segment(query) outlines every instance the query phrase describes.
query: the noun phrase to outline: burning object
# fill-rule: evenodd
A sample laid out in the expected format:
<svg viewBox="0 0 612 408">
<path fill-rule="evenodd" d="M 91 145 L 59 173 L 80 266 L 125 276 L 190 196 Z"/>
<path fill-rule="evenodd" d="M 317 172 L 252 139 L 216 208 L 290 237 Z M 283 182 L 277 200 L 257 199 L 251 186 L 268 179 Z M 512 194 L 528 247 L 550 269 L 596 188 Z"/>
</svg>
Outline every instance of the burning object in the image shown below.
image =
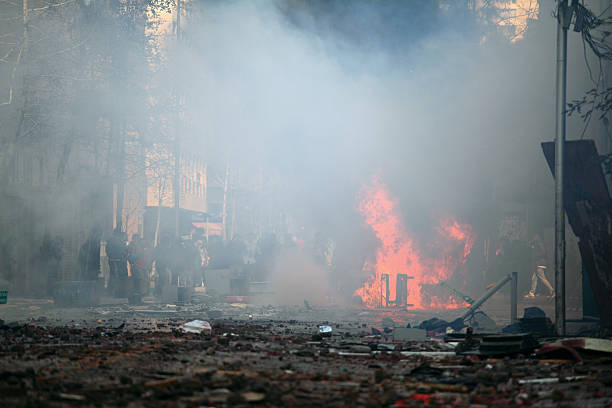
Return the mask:
<svg viewBox="0 0 612 408">
<path fill-rule="evenodd" d="M 415 309 L 454 309 L 467 306 L 464 302 L 451 296 L 445 299 L 434 295 L 430 296 L 422 290 L 424 285 L 436 285 L 449 279 L 457 267 L 463 264 L 471 251 L 474 240 L 471 226 L 461 224 L 452 217 L 441 221 L 436 230 L 438 237 L 436 244 L 436 257 L 431 257 L 421 252 L 414 240 L 403 227 L 397 208 L 398 200 L 392 196 L 387 187 L 376 177 L 368 184 L 363 186 L 358 198 L 358 210 L 364 216 L 366 224 L 373 230 L 379 241 L 375 263 L 365 265 L 372 273 L 363 286 L 354 292 L 354 296 L 358 296 L 367 307 L 371 307 L 394 305 L 400 307 L 411 306 Z"/>
</svg>

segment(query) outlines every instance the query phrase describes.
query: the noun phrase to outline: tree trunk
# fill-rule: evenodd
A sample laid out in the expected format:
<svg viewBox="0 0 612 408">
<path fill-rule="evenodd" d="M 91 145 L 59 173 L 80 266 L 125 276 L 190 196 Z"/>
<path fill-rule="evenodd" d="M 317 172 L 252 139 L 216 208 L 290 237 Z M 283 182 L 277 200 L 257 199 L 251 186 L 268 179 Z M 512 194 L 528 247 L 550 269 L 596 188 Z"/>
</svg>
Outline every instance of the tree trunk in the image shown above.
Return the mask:
<svg viewBox="0 0 612 408">
<path fill-rule="evenodd" d="M 19 140 L 22 130 L 25 114 L 25 110 L 27 106 L 26 97 L 26 71 L 24 66 L 22 77 L 22 102 L 21 109 L 19 113 L 19 119 L 17 127 L 15 131 L 13 140 L 8 139 L 6 147 L 2 149 L 2 157 L 4 161 L 1 165 L 2 173 L 8 182 L 9 167 L 12 163 L 11 159 L 15 154 L 16 146 Z M 11 87 L 9 90 L 9 100 L 7 106 L 13 102 L 13 91 L 12 87 L 16 76 L 17 69 L 27 53 L 29 41 L 29 15 L 28 0 L 23 0 L 23 44 L 17 56 L 15 66 L 11 74 Z"/>
</svg>

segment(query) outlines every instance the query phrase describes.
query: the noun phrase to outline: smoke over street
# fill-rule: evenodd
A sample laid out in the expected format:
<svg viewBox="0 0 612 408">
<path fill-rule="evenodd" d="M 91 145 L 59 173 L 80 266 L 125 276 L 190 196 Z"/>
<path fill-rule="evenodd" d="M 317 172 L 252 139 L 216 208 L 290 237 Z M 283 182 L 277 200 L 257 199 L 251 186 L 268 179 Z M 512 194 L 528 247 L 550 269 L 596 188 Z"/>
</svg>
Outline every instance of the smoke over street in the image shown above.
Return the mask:
<svg viewBox="0 0 612 408">
<path fill-rule="evenodd" d="M 102 405 L 145 405 L 167 400 L 182 406 L 259 404 L 269 406 L 300 406 L 328 380 L 343 406 L 407 406 L 415 403 L 469 405 L 533 404 L 540 390 L 519 388 L 500 361 L 511 357 L 514 372 L 533 379 L 551 375 L 525 368 L 533 361 L 552 360 L 561 383 L 586 375 L 602 406 L 611 398 L 609 382 L 567 363 L 593 352 L 609 353 L 612 248 L 610 185 L 612 171 L 610 6 L 606 0 L 351 0 L 231 0 L 0 0 L 0 394 L 11 397 L 9 405 L 95 403 L 102 389 L 121 387 L 120 397 L 100 400 Z M 76 371 L 53 373 L 25 364 L 33 358 L 60 367 L 67 358 L 71 370 L 81 370 L 93 343 L 103 347 L 89 367 L 94 383 L 79 383 Z M 98 374 L 116 352 L 128 359 L 115 365 L 111 385 Z M 149 350 L 157 357 L 132 375 L 129 368 Z M 354 378 L 322 367 L 360 367 Z M 562 401 L 562 386 L 539 400 Z M 483 387 L 494 387 L 499 396 L 484 399 Z M 315 397 L 316 405 L 333 405 L 332 399 Z M 266 374 L 252 363 L 261 356 Z M 483 381 L 491 365 L 497 377 Z M 59 351 L 74 342 L 74 354 Z"/>
</svg>

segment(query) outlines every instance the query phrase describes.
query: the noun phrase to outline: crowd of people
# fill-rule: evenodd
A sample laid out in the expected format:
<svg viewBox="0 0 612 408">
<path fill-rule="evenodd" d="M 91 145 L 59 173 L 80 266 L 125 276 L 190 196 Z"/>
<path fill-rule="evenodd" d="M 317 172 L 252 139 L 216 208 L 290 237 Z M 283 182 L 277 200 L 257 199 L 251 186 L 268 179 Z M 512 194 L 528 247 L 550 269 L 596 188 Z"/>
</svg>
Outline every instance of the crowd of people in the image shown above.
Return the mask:
<svg viewBox="0 0 612 408">
<path fill-rule="evenodd" d="M 209 259 L 203 240 L 195 238 L 177 239 L 173 240 L 163 236 L 155 247 L 135 233 L 128 242 L 126 233 L 116 229 L 106 243 L 106 253 L 108 261 L 109 272 L 106 286 L 110 295 L 116 297 L 125 297 L 137 299 L 150 294 L 161 295 L 165 286 L 187 286 L 192 287 L 202 285 L 204 280 L 204 271 Z M 81 259 L 82 278 L 92 280 L 89 266 L 85 256 Z M 82 248 L 82 253 L 87 254 L 89 250 L 89 245 L 87 241 Z"/>
<path fill-rule="evenodd" d="M 252 234 L 244 238 L 238 235 L 224 242 L 219 235 L 206 238 L 194 230 L 190 236 L 179 239 L 162 236 L 156 246 L 135 233 L 129 241 L 126 233 L 116 229 L 106 241 L 105 250 L 106 257 L 100 257 L 102 235 L 99 229 L 94 228 L 81 247 L 79 253 L 80 280 L 102 280 L 101 273 L 105 268 L 101 266 L 101 262 L 108 262 L 108 272 L 104 279 L 108 296 L 132 299 L 137 302 L 144 296 L 150 295 L 161 296 L 167 287 L 190 287 L 205 286 L 206 269 L 222 269 L 245 264 L 256 264 L 256 268 L 252 268 L 256 280 L 266 280 L 266 271 L 271 270 L 277 253 L 287 247 L 304 247 L 303 241 L 293 236 L 278 237 L 274 234 L 265 234 L 258 239 Z M 329 264 L 329 254 L 321 249 L 321 262 Z M 320 249 L 321 244 L 314 249 Z"/>
<path fill-rule="evenodd" d="M 253 234 L 243 237 L 236 235 L 226 242 L 219 236 L 206 237 L 194 230 L 189 236 L 179 239 L 165 235 L 161 236 L 157 245 L 135 233 L 129 240 L 125 232 L 116 229 L 106 240 L 100 228 L 93 228 L 80 248 L 78 256 L 79 274 L 71 280 L 104 282 L 107 296 L 119 298 L 131 298 L 137 301 L 147 295 L 162 296 L 165 288 L 205 286 L 207 270 L 224 269 L 247 264 L 255 264 L 249 269 L 249 279 L 260 281 L 268 279 L 278 254 L 289 249 L 308 253 L 316 263 L 333 271 L 335 267 L 335 243 L 328 238 L 318 235 L 307 241 L 291 234 L 279 235 L 270 233 L 257 237 Z M 525 298 L 535 298 L 538 288 L 550 297 L 555 297 L 554 288 L 546 276 L 549 269 L 550 259 L 545 243 L 536 233 L 531 240 L 500 240 L 494 270 L 505 275 L 511 271 L 525 271 L 525 277 Z M 36 268 L 41 271 L 45 278 L 41 279 L 37 295 L 53 296 L 56 283 L 60 278 L 60 268 L 63 252 L 63 240 L 45 233 L 39 247 L 39 252 L 34 261 Z M 1 256 L 2 264 L 8 264 L 11 257 Z M 524 260 L 524 265 L 516 263 Z M 4 273 L 11 269 L 5 268 Z"/>
</svg>

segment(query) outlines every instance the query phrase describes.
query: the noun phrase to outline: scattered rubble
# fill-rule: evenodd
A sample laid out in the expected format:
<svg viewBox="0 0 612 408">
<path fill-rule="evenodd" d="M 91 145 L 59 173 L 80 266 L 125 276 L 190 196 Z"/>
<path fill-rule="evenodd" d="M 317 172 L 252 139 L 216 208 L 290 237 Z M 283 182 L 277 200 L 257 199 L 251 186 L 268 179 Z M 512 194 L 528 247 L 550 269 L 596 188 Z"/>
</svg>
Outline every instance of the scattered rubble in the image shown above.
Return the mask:
<svg viewBox="0 0 612 408">
<path fill-rule="evenodd" d="M 426 332 L 424 329 L 414 328 L 401 328 L 399 327 L 394 329 L 392 333 L 394 341 L 422 341 L 426 340 Z"/>
<path fill-rule="evenodd" d="M 91 309 L 89 318 L 67 322 L 42 317 L 26 322 L 0 322 L 0 400 L 3 406 L 106 406 L 155 407 L 240 406 L 381 406 L 402 407 L 422 405 L 438 406 L 556 406 L 562 401 L 569 406 L 612 406 L 611 340 L 583 338 L 548 340 L 525 334 L 488 334 L 469 330 L 431 337 L 424 328 L 407 328 L 405 319 L 393 317 L 393 328 L 375 314 L 361 314 L 348 311 L 337 320 L 279 319 L 288 309 L 226 305 L 166 305 Z M 548 347 L 562 347 L 574 349 L 581 359 L 542 353 Z M 303 317 L 316 312 L 309 309 Z M 393 329 L 388 334 L 382 326 Z"/>
</svg>

